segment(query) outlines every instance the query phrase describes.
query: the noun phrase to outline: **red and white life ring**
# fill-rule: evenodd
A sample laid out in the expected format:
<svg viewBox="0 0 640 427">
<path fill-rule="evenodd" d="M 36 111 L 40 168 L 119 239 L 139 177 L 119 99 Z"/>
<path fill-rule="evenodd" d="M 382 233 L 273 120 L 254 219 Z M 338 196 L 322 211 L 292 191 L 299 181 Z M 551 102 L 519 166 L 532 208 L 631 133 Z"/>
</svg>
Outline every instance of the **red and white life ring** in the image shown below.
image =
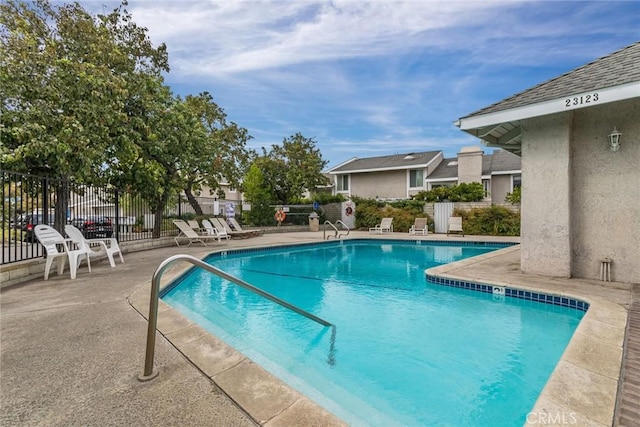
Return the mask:
<svg viewBox="0 0 640 427">
<path fill-rule="evenodd" d="M 286 217 L 286 213 L 281 209 L 275 212 L 274 218 L 280 223 L 284 221 Z"/>
</svg>

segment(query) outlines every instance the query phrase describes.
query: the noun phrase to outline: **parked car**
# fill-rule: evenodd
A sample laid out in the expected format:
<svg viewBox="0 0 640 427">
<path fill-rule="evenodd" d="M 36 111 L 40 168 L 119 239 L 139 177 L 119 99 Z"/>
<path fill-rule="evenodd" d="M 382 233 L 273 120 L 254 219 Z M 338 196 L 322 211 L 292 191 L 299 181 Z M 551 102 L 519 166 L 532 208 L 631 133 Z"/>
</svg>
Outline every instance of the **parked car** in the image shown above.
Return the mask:
<svg viewBox="0 0 640 427">
<path fill-rule="evenodd" d="M 34 232 L 35 226 L 39 224 L 44 224 L 45 214 L 39 213 L 34 214 L 32 213 L 23 215 L 22 223 L 21 223 L 20 227 L 25 234 L 24 239 L 25 241 L 33 243 L 38 242 Z M 55 218 L 54 213 L 49 213 L 46 223 L 53 226 Z"/>
<path fill-rule="evenodd" d="M 109 217 L 101 216 L 88 216 L 84 217 L 78 217 L 73 219 L 71 223 L 82 232 L 85 238 L 99 238 L 103 237 L 110 238 L 113 234 L 113 225 L 111 220 Z"/>
<path fill-rule="evenodd" d="M 25 224 L 27 214 L 20 214 L 10 219 L 10 228 L 15 229 L 22 229 L 23 227 L 24 222 Z"/>
</svg>

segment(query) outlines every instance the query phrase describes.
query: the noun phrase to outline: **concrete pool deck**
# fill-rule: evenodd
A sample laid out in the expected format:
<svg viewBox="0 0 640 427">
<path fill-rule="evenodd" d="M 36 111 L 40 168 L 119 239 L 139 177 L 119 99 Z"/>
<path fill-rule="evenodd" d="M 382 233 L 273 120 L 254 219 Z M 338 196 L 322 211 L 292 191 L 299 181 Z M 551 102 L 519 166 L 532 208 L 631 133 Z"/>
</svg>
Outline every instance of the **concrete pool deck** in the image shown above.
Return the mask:
<svg viewBox="0 0 640 427">
<path fill-rule="evenodd" d="M 106 261 L 94 262 L 92 274 L 83 265 L 76 280 L 69 280 L 68 271 L 63 276 L 52 275 L 47 282 L 40 278 L 2 288 L 0 304 L 0 425 L 119 425 L 314 426 L 339 425 L 343 423 L 162 303 L 160 307 L 155 352 L 155 364 L 160 376 L 148 382 L 139 382 L 137 376 L 143 372 L 151 274 L 164 259 L 179 253 L 202 257 L 213 251 L 236 248 L 322 241 L 322 231 L 276 234 L 208 246 L 170 247 L 125 254 L 125 262 L 111 269 Z M 634 312 L 635 303 L 628 312 L 634 291 L 628 284 L 589 280 L 548 278 L 521 274 L 519 267 L 519 248 L 513 247 L 430 270 L 434 274 L 490 284 L 541 290 L 549 293 L 569 295 L 588 301 L 591 306 L 527 420 L 532 424 L 563 424 L 586 425 L 613 425 L 621 364 L 626 363 L 619 398 L 624 408 L 624 384 L 630 383 L 630 397 L 640 388 L 640 372 L 635 351 L 640 333 L 640 328 L 630 326 L 626 354 L 624 350 L 628 313 Z M 350 238 L 366 237 L 420 240 L 480 240 L 472 236 L 409 236 L 405 232 L 386 235 L 352 232 Z M 640 425 L 640 413 L 631 400 L 631 408 L 618 414 L 619 425 Z M 190 266 L 182 262 L 169 268 L 163 278 L 163 285 Z M 513 241 L 518 239 L 489 237 L 482 240 Z"/>
</svg>

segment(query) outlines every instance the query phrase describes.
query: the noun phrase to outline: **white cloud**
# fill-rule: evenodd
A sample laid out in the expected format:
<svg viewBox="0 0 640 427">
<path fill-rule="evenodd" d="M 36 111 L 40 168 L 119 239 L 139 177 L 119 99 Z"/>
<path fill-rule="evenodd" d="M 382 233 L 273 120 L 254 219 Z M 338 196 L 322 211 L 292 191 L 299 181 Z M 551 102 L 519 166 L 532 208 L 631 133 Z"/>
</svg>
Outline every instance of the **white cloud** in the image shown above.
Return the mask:
<svg viewBox="0 0 640 427">
<path fill-rule="evenodd" d="M 445 150 L 446 155 L 454 155 L 461 146 L 479 144 L 478 140 L 460 131 L 451 123 L 460 117 L 608 53 L 638 39 L 637 17 L 637 2 L 456 1 L 338 0 L 330 1 L 303 0 L 279 1 L 257 0 L 131 1 L 128 8 L 137 24 L 147 27 L 153 43 L 167 43 L 171 69 L 166 82 L 179 94 L 211 91 L 216 102 L 227 111 L 229 119 L 248 129 L 253 138 L 250 148 L 268 147 L 299 131 L 308 137 L 316 137 L 324 157 L 336 164 L 352 156 L 383 155 L 398 151 Z M 104 1 L 109 1 L 108 11 L 116 5 L 109 0 L 87 2 L 100 12 Z"/>
<path fill-rule="evenodd" d="M 494 2 L 346 1 L 322 2 L 303 1 L 279 2 L 190 1 L 186 2 L 138 2 L 129 7 L 137 23 L 148 27 L 153 40 L 166 42 L 173 58 L 172 65 L 182 72 L 205 75 L 217 75 L 267 69 L 323 61 L 332 61 L 350 58 L 377 56 L 409 50 L 418 45 L 448 46 L 452 38 L 449 30 L 462 25 L 500 6 L 504 6 L 504 2 Z"/>
</svg>

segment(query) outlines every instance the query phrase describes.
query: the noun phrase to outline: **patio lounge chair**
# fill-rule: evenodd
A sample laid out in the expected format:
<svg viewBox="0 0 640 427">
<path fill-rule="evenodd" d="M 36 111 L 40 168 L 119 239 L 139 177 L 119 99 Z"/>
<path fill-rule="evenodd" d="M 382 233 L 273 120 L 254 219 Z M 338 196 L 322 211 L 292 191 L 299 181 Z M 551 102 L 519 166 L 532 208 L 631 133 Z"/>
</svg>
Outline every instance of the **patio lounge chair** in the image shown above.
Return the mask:
<svg viewBox="0 0 640 427">
<path fill-rule="evenodd" d="M 462 225 L 462 217 L 450 217 L 449 220 L 449 224 L 447 232 L 447 236 L 452 232 L 458 232 L 462 233 L 463 238 L 464 237 L 464 233 Z"/>
<path fill-rule="evenodd" d="M 414 224 L 410 227 L 409 233 L 410 235 L 421 234 L 426 235 L 428 234 L 427 219 L 428 218 L 415 218 Z"/>
<path fill-rule="evenodd" d="M 256 236 L 256 233 L 253 231 L 237 230 L 233 230 L 224 218 L 215 218 L 211 219 L 216 221 L 220 226 L 220 227 L 224 228 L 228 235 L 233 238 L 238 238 L 242 239 Z"/>
<path fill-rule="evenodd" d="M 214 218 L 210 218 L 210 220 L 217 233 L 219 237 L 228 239 L 229 240 L 231 237 L 230 233 L 227 231 L 228 227 L 225 222 L 224 219 L 218 218 L 212 217 Z"/>
<path fill-rule="evenodd" d="M 249 233 L 252 235 L 248 237 L 260 236 L 264 234 L 264 230 L 260 229 L 252 230 L 243 230 L 242 228 L 235 218 L 232 217 L 227 220 L 231 223 L 231 225 L 234 229 L 234 231 L 242 233 Z"/>
<path fill-rule="evenodd" d="M 77 246 L 85 249 L 90 258 L 99 256 L 106 255 L 109 261 L 111 267 L 115 267 L 113 255 L 118 254 L 122 263 L 124 263 L 124 261 L 121 250 L 116 239 L 114 238 L 104 238 L 86 239 L 80 230 L 73 225 L 67 224 L 65 227 L 65 232 L 73 242 Z"/>
<path fill-rule="evenodd" d="M 218 237 L 214 235 L 203 234 L 199 234 L 188 225 L 185 221 L 181 220 L 173 220 L 174 225 L 181 231 L 174 239 L 177 245 L 180 246 L 179 239 L 188 239 L 189 242 L 188 247 L 194 242 L 199 242 L 206 246 L 206 241 L 214 240 Z"/>
<path fill-rule="evenodd" d="M 221 239 L 226 236 L 224 236 L 219 234 L 217 230 L 214 226 L 209 220 L 203 218 L 202 223 L 203 227 L 207 234 L 212 236 L 216 236 L 218 241 L 221 242 Z"/>
<path fill-rule="evenodd" d="M 34 232 L 38 240 L 45 250 L 47 255 L 45 267 L 44 280 L 48 280 L 50 269 L 53 261 L 57 259 L 58 275 L 62 275 L 63 273 L 66 260 L 69 259 L 69 263 L 71 279 L 75 279 L 77 271 L 82 259 L 86 259 L 89 270 L 91 272 L 90 260 L 86 248 L 81 246 L 79 249 L 70 249 L 72 242 L 65 238 L 56 230 L 52 227 L 42 224 L 38 224 L 35 228 Z"/>
<path fill-rule="evenodd" d="M 385 232 L 393 232 L 393 218 L 391 217 L 389 218 L 382 218 L 381 223 L 372 228 L 369 229 L 370 233 L 376 233 L 381 234 Z"/>
<path fill-rule="evenodd" d="M 187 220 L 187 224 L 195 231 L 199 234 L 208 234 L 206 228 L 203 226 L 201 227 L 197 220 Z"/>
</svg>

